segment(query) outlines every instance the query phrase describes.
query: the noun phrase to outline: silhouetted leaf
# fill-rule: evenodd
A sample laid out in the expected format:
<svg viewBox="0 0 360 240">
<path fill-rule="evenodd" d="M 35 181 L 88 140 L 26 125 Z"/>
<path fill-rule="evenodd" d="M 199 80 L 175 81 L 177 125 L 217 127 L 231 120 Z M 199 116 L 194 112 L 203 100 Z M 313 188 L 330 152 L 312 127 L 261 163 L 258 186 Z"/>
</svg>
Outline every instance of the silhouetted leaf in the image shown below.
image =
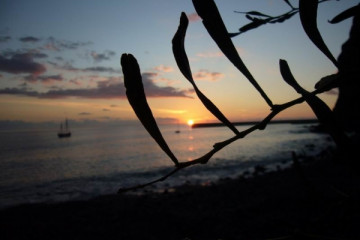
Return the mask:
<svg viewBox="0 0 360 240">
<path fill-rule="evenodd" d="M 280 59 L 279 63 L 280 67 L 280 71 L 282 76 L 286 83 L 287 83 L 291 86 L 300 94 L 302 94 L 303 89 L 302 88 L 297 82 L 293 76 L 287 63 L 285 60 Z"/>
<path fill-rule="evenodd" d="M 256 11 L 252 11 L 246 12 L 234 11 L 237 13 L 252 15 L 257 16 L 268 17 L 272 17 L 268 15 L 267 14 L 263 14 L 263 13 Z"/>
<path fill-rule="evenodd" d="M 338 23 L 344 20 L 354 16 L 360 9 L 360 5 L 356 5 L 356 6 L 350 8 L 346 10 L 339 14 L 331 20 L 329 20 L 329 23 L 336 24 L 334 23 Z"/>
<path fill-rule="evenodd" d="M 269 21 L 263 20 L 257 20 L 245 25 L 238 30 L 241 32 L 245 32 L 249 30 L 254 29 L 262 25 L 267 23 Z"/>
<path fill-rule="evenodd" d="M 321 36 L 321 35 L 317 27 L 317 16 L 318 0 L 299 0 L 299 9 L 300 19 L 303 27 L 306 33 L 310 39 L 328 58 L 333 62 L 335 66 L 338 66 L 336 59 L 333 56 L 327 47 Z"/>
<path fill-rule="evenodd" d="M 339 86 L 340 77 L 339 74 L 331 74 L 333 75 L 329 75 L 322 78 L 315 84 L 315 89 L 322 89 L 322 91 L 327 91 Z"/>
<path fill-rule="evenodd" d="M 228 35 L 230 38 L 240 35 L 242 32 L 239 32 L 235 33 L 228 33 Z"/>
<path fill-rule="evenodd" d="M 250 19 L 248 20 L 255 22 L 260 21 L 264 20 L 263 19 L 250 16 L 251 15 L 245 15 L 247 19 Z"/>
<path fill-rule="evenodd" d="M 269 23 L 281 23 L 288 19 L 289 19 L 293 16 L 299 12 L 295 11 L 293 12 L 291 12 L 284 15 L 280 17 L 273 20 L 269 21 Z"/>
<path fill-rule="evenodd" d="M 208 32 L 213 39 L 224 54 L 234 65 L 253 85 L 259 92 L 268 104 L 271 108 L 273 105 L 271 101 L 256 81 L 243 62 L 237 52 L 231 40 L 217 8 L 213 0 L 203 1 L 205 0 L 193 0 L 194 6 L 199 16 L 203 19 L 203 23 Z"/>
<path fill-rule="evenodd" d="M 294 8 L 291 3 L 287 0 L 284 0 L 286 4 L 287 3 L 293 10 Z"/>
<path fill-rule="evenodd" d="M 124 77 L 124 84 L 126 88 L 126 94 L 129 102 L 137 116 L 145 128 L 158 144 L 161 148 L 171 159 L 178 166 L 178 160 L 174 155 L 169 148 L 160 131 L 154 118 L 150 108 L 147 102 L 139 66 L 136 59 L 130 54 L 122 54 L 121 60 L 121 64 Z"/>
<path fill-rule="evenodd" d="M 185 49 L 184 44 L 186 32 L 188 25 L 188 19 L 184 11 L 181 15 L 180 22 L 178 29 L 173 38 L 172 43 L 172 47 L 174 56 L 177 64 L 180 70 L 185 77 L 192 84 L 197 95 L 206 108 L 217 118 L 232 130 L 236 134 L 240 133 L 234 126 L 222 113 L 197 87 L 193 79 L 189 63 Z"/>
<path fill-rule="evenodd" d="M 339 128 L 336 123 L 335 119 L 331 110 L 322 100 L 315 95 L 302 88 L 297 82 L 293 76 L 287 63 L 285 60 L 280 60 L 280 71 L 283 78 L 287 83 L 291 86 L 300 94 L 301 94 L 313 111 L 321 124 L 325 126 L 336 143 L 340 146 L 344 145 L 347 139 L 343 132 Z"/>
</svg>

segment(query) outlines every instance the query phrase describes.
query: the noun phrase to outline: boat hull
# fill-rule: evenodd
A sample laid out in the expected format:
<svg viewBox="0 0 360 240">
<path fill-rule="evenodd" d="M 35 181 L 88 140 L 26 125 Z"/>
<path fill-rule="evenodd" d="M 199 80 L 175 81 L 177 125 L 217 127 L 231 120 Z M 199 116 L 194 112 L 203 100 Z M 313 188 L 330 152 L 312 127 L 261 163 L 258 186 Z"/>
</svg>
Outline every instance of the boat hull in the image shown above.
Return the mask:
<svg viewBox="0 0 360 240">
<path fill-rule="evenodd" d="M 67 132 L 69 133 L 59 133 L 57 134 L 59 138 L 71 137 L 69 136 L 71 136 L 71 132 Z"/>
</svg>

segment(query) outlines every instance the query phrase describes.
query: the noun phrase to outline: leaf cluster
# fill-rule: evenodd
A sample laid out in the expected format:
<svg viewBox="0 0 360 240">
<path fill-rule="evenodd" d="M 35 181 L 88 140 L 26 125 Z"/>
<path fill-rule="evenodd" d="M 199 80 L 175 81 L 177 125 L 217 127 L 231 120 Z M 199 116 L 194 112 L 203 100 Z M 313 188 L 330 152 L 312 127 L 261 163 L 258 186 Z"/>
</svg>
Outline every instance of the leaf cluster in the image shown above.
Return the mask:
<svg viewBox="0 0 360 240">
<path fill-rule="evenodd" d="M 129 102 L 137 116 L 145 128 L 161 148 L 175 164 L 175 169 L 166 175 L 151 182 L 137 186 L 118 190 L 120 192 L 144 187 L 166 179 L 181 169 L 197 164 L 206 164 L 214 154 L 233 142 L 246 136 L 256 130 L 263 130 L 276 115 L 288 108 L 305 101 L 311 108 L 320 122 L 325 126 L 338 146 L 343 147 L 347 145 L 347 138 L 337 124 L 330 108 L 316 95 L 338 86 L 341 80 L 341 73 L 325 77 L 315 85 L 315 90 L 307 91 L 300 85 L 291 72 L 289 65 L 285 60 L 279 59 L 279 68 L 284 81 L 298 93 L 301 97 L 282 104 L 273 104 L 247 68 L 234 46 L 214 1 L 192 0 L 195 8 L 209 34 L 227 58 L 251 83 L 270 107 L 270 112 L 262 121 L 243 131 L 239 132 L 220 110 L 198 87 L 193 78 L 188 58 L 185 49 L 185 38 L 189 22 L 185 12 L 181 13 L 180 22 L 172 41 L 173 54 L 180 71 L 193 87 L 198 97 L 203 104 L 213 115 L 233 132 L 234 136 L 219 143 L 215 143 L 210 151 L 204 155 L 191 161 L 180 162 L 172 152 L 163 137 L 147 102 L 140 72 L 140 68 L 134 56 L 130 54 L 123 54 L 121 58 L 121 65 L 123 70 L 126 92 Z M 284 21 L 299 12 L 301 22 L 305 32 L 309 38 L 325 56 L 337 66 L 337 62 L 325 44 L 317 27 L 317 10 L 318 4 L 327 0 L 320 1 L 316 0 L 299 0 L 299 8 L 293 7 L 288 0 L 283 0 L 291 7 L 290 11 L 280 16 L 274 17 L 255 11 L 246 12 L 246 17 L 253 22 L 242 29 L 242 32 L 249 30 L 266 23 L 276 23 Z M 354 15 L 354 11 L 358 11 L 359 5 L 340 14 L 329 22 L 336 23 Z"/>
</svg>

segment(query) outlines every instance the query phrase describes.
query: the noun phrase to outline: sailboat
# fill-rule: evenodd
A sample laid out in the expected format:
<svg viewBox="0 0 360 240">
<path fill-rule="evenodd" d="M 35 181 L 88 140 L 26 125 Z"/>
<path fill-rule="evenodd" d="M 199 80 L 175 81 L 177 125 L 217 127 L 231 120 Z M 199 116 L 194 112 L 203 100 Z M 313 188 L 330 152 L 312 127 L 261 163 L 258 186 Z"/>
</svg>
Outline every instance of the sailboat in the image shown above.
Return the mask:
<svg viewBox="0 0 360 240">
<path fill-rule="evenodd" d="M 57 134 L 59 138 L 70 137 L 71 135 L 71 133 L 68 125 L 68 121 L 66 118 L 64 124 L 61 122 L 60 124 L 60 128 L 58 134 Z"/>
<path fill-rule="evenodd" d="M 179 122 L 178 120 L 177 126 L 177 130 L 175 130 L 175 133 L 178 133 L 176 134 L 180 133 Z"/>
</svg>

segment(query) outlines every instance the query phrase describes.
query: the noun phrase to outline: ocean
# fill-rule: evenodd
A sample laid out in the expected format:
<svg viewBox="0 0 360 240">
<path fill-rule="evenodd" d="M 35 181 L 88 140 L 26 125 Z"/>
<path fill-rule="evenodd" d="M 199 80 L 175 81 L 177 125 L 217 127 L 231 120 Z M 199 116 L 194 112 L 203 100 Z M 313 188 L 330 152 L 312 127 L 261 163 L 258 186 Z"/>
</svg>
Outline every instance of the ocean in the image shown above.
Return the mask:
<svg viewBox="0 0 360 240">
<path fill-rule="evenodd" d="M 105 124 L 101 127 L 87 128 L 73 128 L 71 138 L 57 138 L 57 129 L 5 130 L 0 131 L 0 208 L 27 203 L 52 202 L 87 199 L 101 195 L 116 193 L 119 188 L 129 187 L 148 182 L 165 175 L 173 169 L 173 163 L 149 135 L 141 125 L 133 124 L 114 126 L 109 126 Z M 315 133 L 309 131 L 310 124 L 270 124 L 264 131 L 255 131 L 246 137 L 235 142 L 215 154 L 208 164 L 193 166 L 180 171 L 163 182 L 147 188 L 156 191 L 184 184 L 206 184 L 224 178 L 232 178 L 238 176 L 246 171 L 250 172 L 258 165 L 263 165 L 269 169 L 273 169 L 284 166 L 291 161 L 291 154 L 293 150 L 300 155 L 312 156 L 317 154 L 328 146 L 333 145 L 328 135 Z M 232 132 L 225 127 L 199 128 L 191 128 L 187 126 L 160 125 L 160 129 L 170 148 L 180 161 L 187 161 L 198 158 L 211 150 L 214 143 L 223 141 L 233 136 Z M 240 131 L 251 126 L 237 126 Z M 174 132 L 180 129 L 180 133 Z"/>
</svg>

